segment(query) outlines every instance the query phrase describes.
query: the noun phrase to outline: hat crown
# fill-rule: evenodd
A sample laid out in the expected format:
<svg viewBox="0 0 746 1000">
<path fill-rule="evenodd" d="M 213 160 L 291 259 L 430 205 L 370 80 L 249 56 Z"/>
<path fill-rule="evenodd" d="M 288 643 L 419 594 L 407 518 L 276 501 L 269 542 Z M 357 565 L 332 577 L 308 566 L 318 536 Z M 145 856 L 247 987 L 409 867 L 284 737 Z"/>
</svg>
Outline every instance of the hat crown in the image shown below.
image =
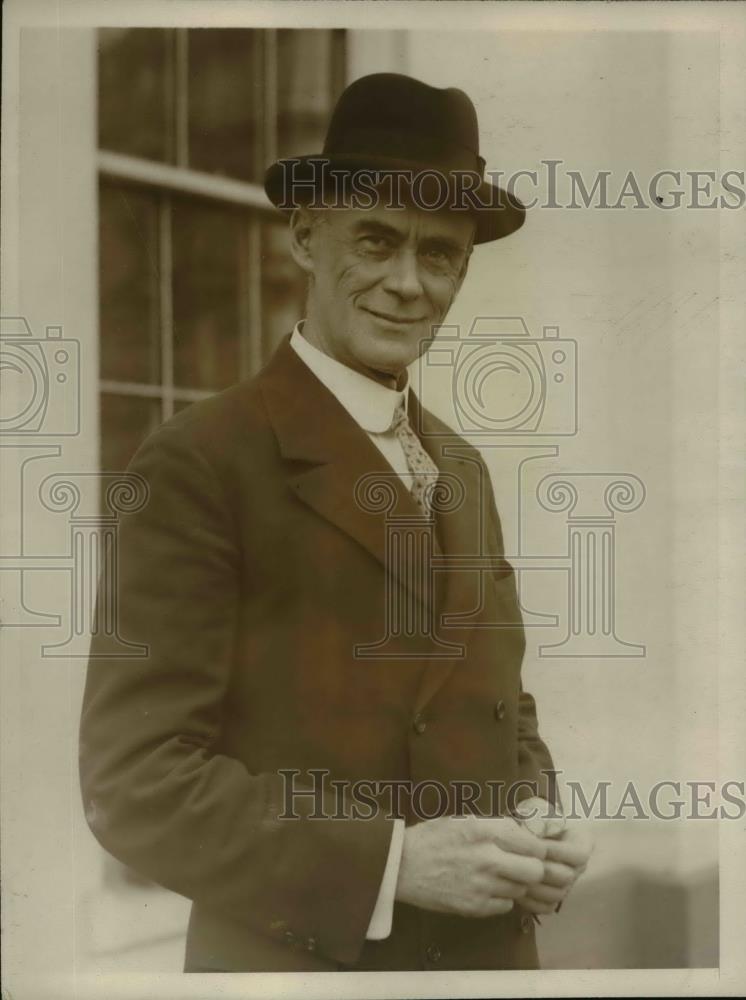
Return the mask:
<svg viewBox="0 0 746 1000">
<path fill-rule="evenodd" d="M 394 144 L 400 156 L 410 148 L 414 159 L 426 149 L 432 156 L 434 150 L 447 151 L 463 160 L 462 169 L 479 170 L 479 137 L 476 111 L 469 97 L 457 88 L 436 88 L 410 77 L 394 73 L 378 73 L 362 77 L 350 84 L 339 98 L 330 122 L 324 147 L 324 155 L 381 153 L 381 143 Z"/>
<path fill-rule="evenodd" d="M 436 88 L 411 77 L 394 73 L 375 73 L 357 79 L 344 90 L 333 110 L 322 153 L 283 158 L 270 165 L 265 176 L 265 191 L 273 204 L 287 213 L 306 204 L 333 204 L 344 207 L 351 189 L 345 184 L 369 172 L 384 179 L 393 173 L 407 176 L 420 205 L 432 210 L 439 207 L 470 211 L 476 220 L 475 244 L 502 238 L 519 229 L 525 218 L 525 208 L 514 194 L 485 179 L 485 162 L 479 154 L 479 132 L 476 110 L 468 95 L 458 88 Z M 365 198 L 370 190 L 364 185 L 360 190 Z"/>
</svg>

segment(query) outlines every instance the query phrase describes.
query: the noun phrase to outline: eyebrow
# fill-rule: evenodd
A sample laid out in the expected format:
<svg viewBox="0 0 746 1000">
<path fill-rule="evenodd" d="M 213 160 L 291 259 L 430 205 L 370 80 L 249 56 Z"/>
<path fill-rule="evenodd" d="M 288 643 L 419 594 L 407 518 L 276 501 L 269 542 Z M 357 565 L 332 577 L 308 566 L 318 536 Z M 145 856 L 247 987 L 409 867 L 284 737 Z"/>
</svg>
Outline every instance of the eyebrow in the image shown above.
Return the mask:
<svg viewBox="0 0 746 1000">
<path fill-rule="evenodd" d="M 433 235 L 423 239 L 422 243 L 439 249 L 450 250 L 454 252 L 466 252 L 469 246 L 459 243 L 450 237 Z"/>
<path fill-rule="evenodd" d="M 374 220 L 365 219 L 355 223 L 354 230 L 356 234 L 362 234 L 366 232 L 388 237 L 399 242 L 405 239 L 404 235 L 394 227 Z"/>
</svg>

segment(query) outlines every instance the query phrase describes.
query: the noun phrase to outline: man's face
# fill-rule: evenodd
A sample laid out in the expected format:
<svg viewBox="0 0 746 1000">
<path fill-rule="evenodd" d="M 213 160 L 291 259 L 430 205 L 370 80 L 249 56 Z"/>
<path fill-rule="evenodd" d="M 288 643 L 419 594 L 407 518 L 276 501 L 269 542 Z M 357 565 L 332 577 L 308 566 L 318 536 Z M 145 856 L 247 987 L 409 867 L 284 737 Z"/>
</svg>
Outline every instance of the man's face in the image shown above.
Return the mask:
<svg viewBox="0 0 746 1000">
<path fill-rule="evenodd" d="M 413 207 L 394 209 L 379 206 L 368 210 L 345 208 L 304 215 L 314 221 L 305 231 L 305 256 L 300 262 L 311 276 L 307 326 L 309 339 L 336 360 L 367 375 L 396 377 L 425 351 L 451 305 L 465 275 L 475 224 L 466 213 L 422 211 Z"/>
</svg>

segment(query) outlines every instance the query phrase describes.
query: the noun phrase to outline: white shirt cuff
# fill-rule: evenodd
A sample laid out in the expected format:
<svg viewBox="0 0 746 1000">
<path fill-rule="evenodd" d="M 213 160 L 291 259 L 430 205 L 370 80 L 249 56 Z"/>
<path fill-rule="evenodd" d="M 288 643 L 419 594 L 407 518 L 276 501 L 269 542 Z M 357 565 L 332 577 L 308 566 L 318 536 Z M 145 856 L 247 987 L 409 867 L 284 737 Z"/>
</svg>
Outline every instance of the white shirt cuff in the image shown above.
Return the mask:
<svg viewBox="0 0 746 1000">
<path fill-rule="evenodd" d="M 394 901 L 403 848 L 405 824 L 403 819 L 395 819 L 393 832 L 390 843 L 388 856 L 379 892 L 366 935 L 367 940 L 381 940 L 386 938 L 390 935 L 392 928 Z"/>
</svg>

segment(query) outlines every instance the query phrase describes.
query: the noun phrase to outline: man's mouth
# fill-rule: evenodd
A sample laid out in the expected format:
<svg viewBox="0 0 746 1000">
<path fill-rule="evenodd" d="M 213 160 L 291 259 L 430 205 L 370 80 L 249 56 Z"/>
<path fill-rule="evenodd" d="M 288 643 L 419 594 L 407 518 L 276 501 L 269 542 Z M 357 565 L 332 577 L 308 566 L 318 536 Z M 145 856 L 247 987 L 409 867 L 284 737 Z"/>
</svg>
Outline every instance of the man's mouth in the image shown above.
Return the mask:
<svg viewBox="0 0 746 1000">
<path fill-rule="evenodd" d="M 393 325 L 408 326 L 417 324 L 423 322 L 424 316 L 411 317 L 394 315 L 386 313 L 366 307 L 361 307 L 362 309 L 377 318 Z"/>
</svg>

